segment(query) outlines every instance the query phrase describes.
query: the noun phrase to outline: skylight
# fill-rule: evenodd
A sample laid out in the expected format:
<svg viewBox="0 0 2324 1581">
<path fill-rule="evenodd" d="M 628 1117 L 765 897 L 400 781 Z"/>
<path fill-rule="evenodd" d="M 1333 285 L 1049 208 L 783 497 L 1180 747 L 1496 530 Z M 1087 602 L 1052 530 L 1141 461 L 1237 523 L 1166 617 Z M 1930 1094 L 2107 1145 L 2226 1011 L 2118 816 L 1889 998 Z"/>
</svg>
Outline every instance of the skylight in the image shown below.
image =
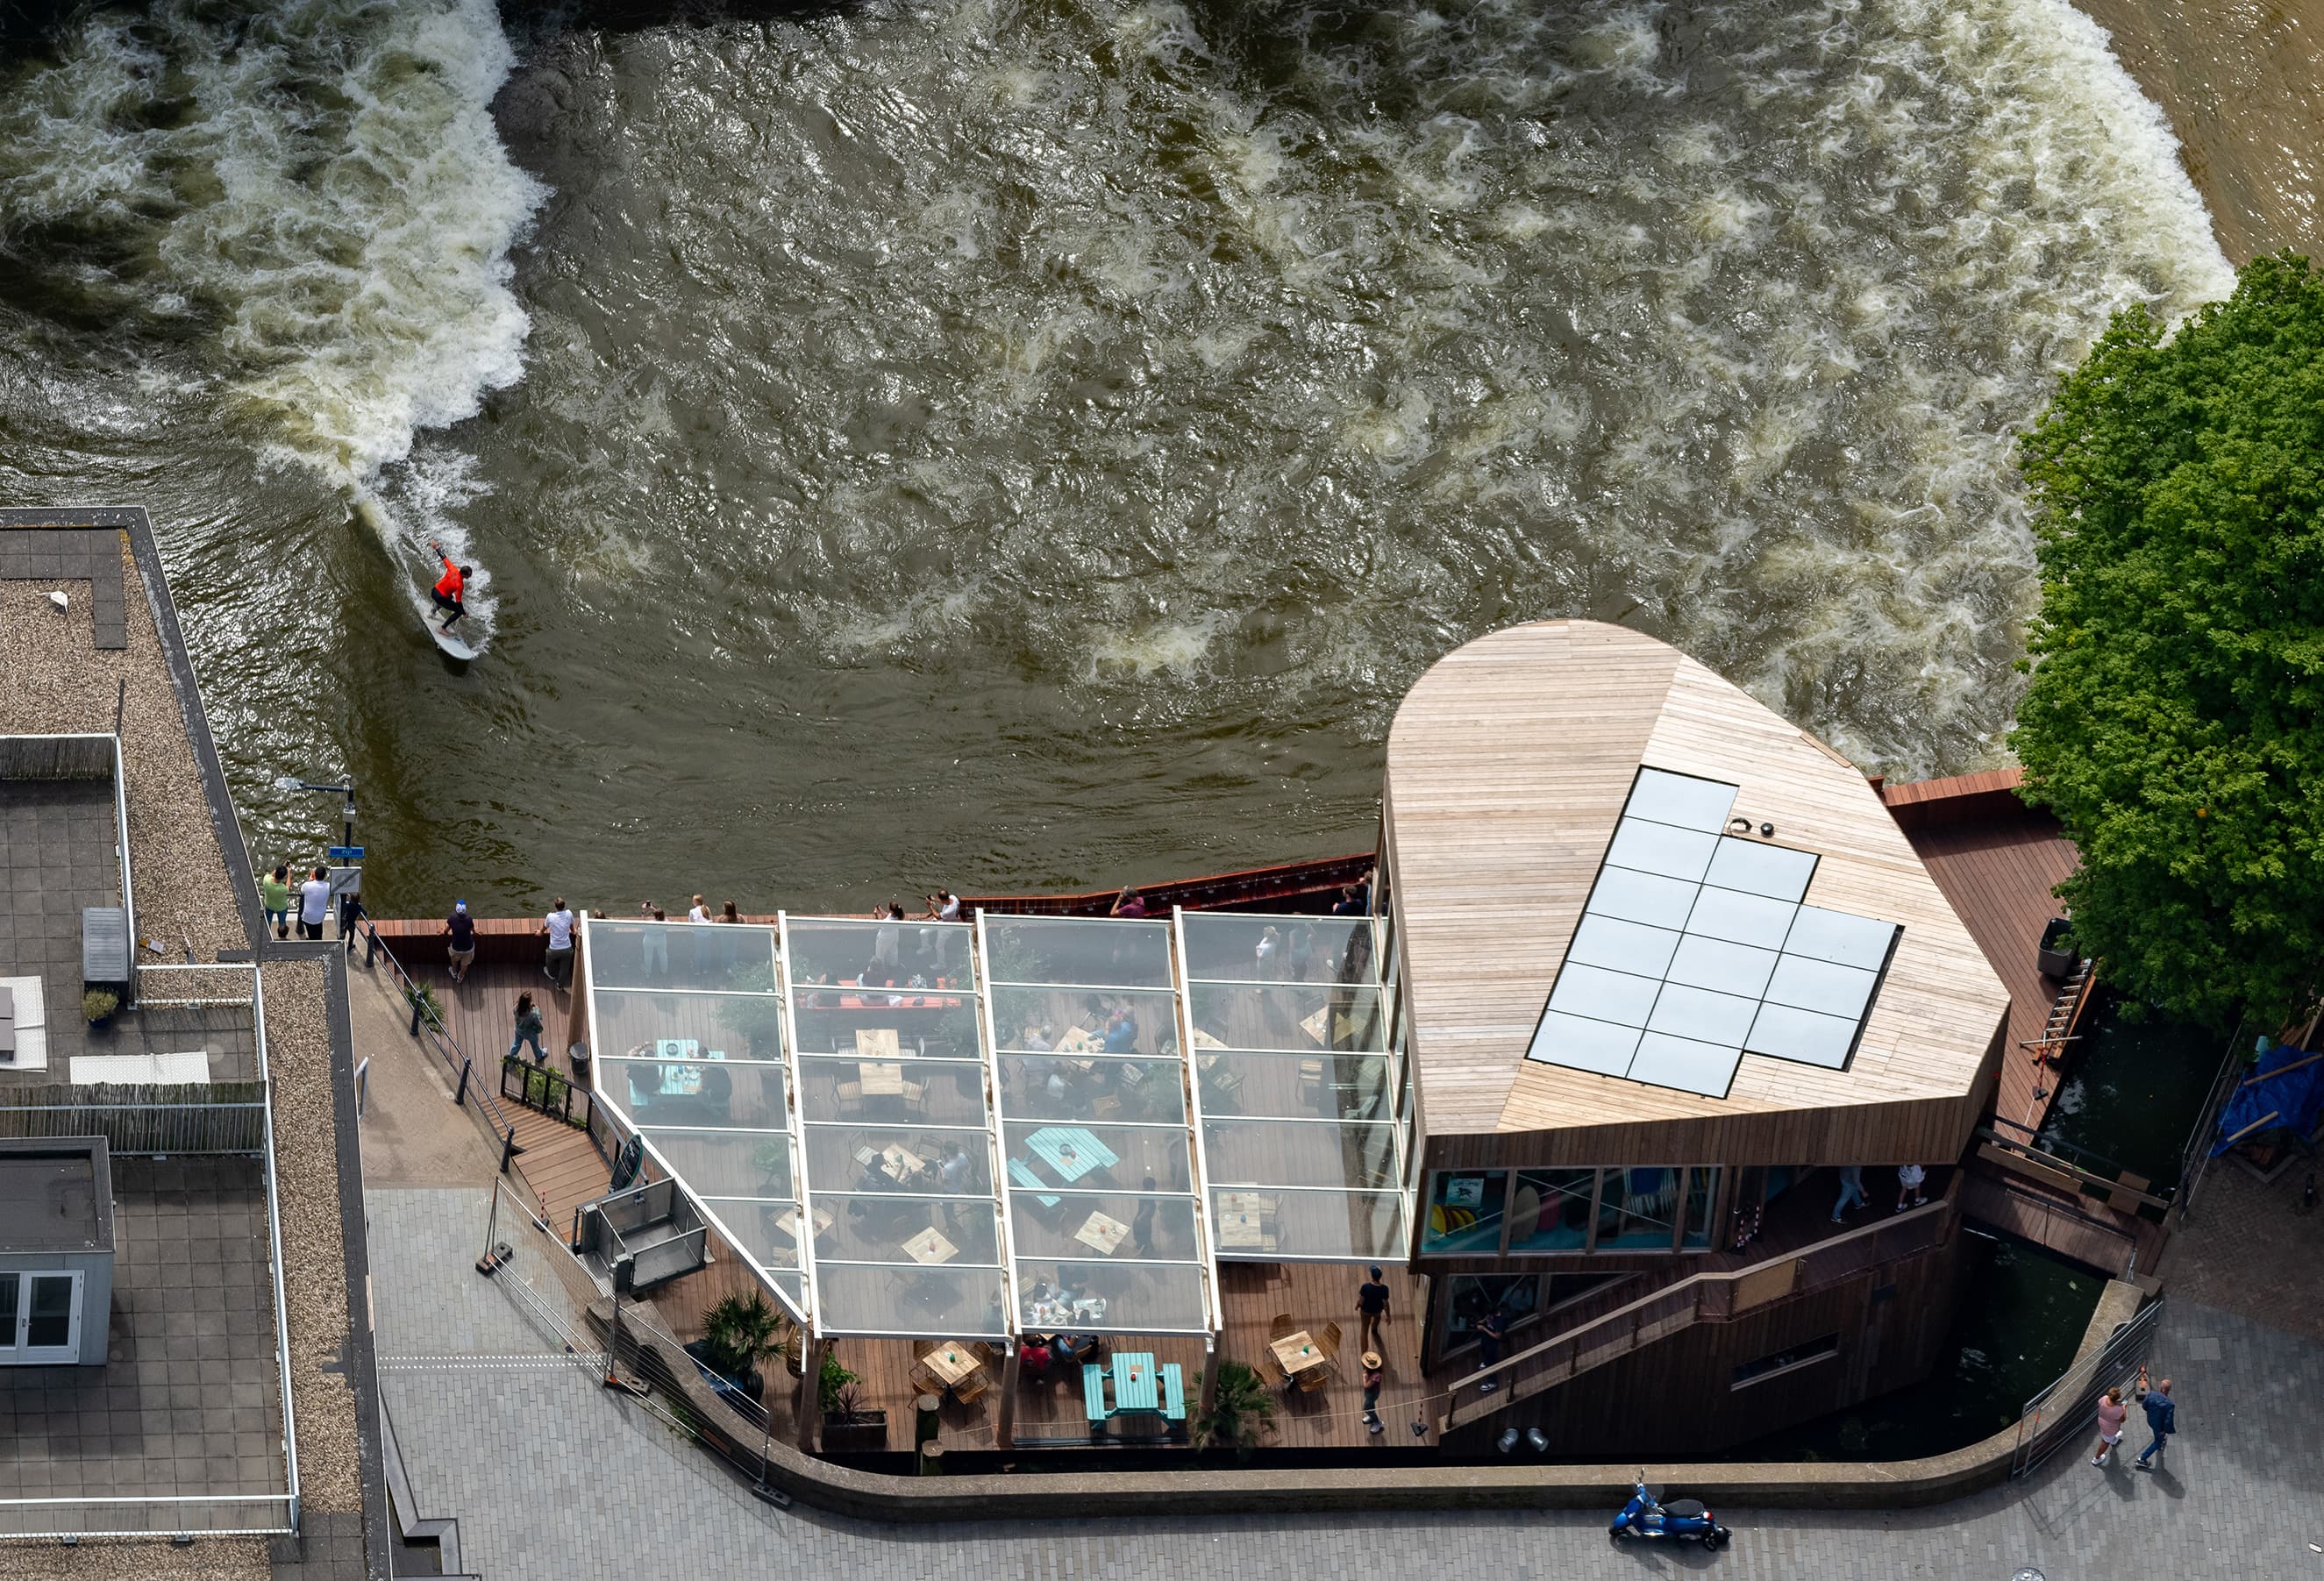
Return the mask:
<svg viewBox="0 0 2324 1581">
<path fill-rule="evenodd" d="M 1713 1097 L 1725 1097 L 1745 1052 L 1836 1070 L 1846 1068 L 1901 927 L 1896 924 L 1803 904 L 1819 859 L 1815 854 L 1726 832 L 1738 787 L 1703 778 L 1641 768 L 1543 1014 L 1528 1055 L 1537 1061 Z"/>
</svg>

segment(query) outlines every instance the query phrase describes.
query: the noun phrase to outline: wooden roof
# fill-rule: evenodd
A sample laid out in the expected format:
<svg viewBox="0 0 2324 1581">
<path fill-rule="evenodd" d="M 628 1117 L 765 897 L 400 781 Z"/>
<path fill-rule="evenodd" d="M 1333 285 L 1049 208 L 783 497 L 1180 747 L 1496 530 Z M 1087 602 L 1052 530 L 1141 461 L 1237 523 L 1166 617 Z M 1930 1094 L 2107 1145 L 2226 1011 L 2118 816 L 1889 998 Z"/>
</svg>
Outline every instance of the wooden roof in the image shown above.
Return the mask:
<svg viewBox="0 0 2324 1581">
<path fill-rule="evenodd" d="M 1428 1134 L 1538 1130 L 1963 1097 L 1973 1090 L 2009 997 L 1871 786 L 1848 760 L 1674 648 L 1624 628 L 1575 620 L 1512 627 L 1468 644 L 1436 663 L 1407 694 L 1389 733 L 1386 782 L 1386 841 L 1410 1002 L 1421 1116 Z M 1840 1071 L 1746 1053 L 1728 1095 L 1720 1099 L 1526 1060 L 1526 1050 L 1636 775 L 1641 765 L 1738 785 L 1735 813 L 1776 825 L 1776 841 L 1821 855 L 1806 903 L 1904 924 L 1902 936 L 1849 1069 Z"/>
</svg>

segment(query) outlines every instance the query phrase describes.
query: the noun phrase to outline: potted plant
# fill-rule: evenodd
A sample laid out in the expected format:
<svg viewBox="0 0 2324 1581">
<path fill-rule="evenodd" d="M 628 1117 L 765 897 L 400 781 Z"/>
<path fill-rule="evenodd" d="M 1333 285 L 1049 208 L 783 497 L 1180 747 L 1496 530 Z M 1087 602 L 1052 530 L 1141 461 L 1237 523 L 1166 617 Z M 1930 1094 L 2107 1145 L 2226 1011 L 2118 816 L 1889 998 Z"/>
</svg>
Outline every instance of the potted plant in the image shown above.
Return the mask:
<svg viewBox="0 0 2324 1581">
<path fill-rule="evenodd" d="M 81 1002 L 85 1020 L 92 1026 L 100 1026 L 108 1022 L 120 1007 L 120 999 L 117 994 L 108 989 L 92 988 L 85 990 Z"/>
<path fill-rule="evenodd" d="M 823 1415 L 823 1447 L 825 1453 L 862 1453 L 883 1451 L 886 1447 L 886 1411 L 882 1409 L 860 1407 L 854 1386 L 859 1377 L 826 1349 L 818 1381 L 818 1399 Z"/>
<path fill-rule="evenodd" d="M 730 974 L 730 984 L 737 996 L 724 1000 L 719 1012 L 721 1023 L 745 1043 L 752 1057 L 768 1057 L 779 1053 L 782 1046 L 781 1000 L 773 995 L 776 985 L 772 966 L 752 961 L 734 968 Z"/>
<path fill-rule="evenodd" d="M 1193 1425 L 1193 1441 L 1196 1449 L 1231 1448 L 1238 1462 L 1247 1461 L 1265 1435 L 1270 1434 L 1277 1406 L 1275 1398 L 1259 1374 L 1247 1365 L 1231 1360 L 1221 1360 L 1210 1404 L 1197 1414 Z"/>
<path fill-rule="evenodd" d="M 761 1398 L 764 1385 L 757 1364 L 777 1354 L 780 1317 L 757 1291 L 743 1295 L 728 1295 L 707 1308 L 703 1314 L 703 1337 L 684 1347 L 701 1364 L 752 1399 Z"/>
</svg>

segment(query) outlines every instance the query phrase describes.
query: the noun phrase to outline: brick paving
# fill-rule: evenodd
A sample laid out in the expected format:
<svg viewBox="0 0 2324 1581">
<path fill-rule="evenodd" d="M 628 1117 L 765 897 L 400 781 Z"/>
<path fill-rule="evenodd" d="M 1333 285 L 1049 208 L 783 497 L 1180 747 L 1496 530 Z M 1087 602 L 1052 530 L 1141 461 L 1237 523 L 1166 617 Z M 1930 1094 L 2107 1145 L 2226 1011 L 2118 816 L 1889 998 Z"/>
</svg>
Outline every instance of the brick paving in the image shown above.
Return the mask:
<svg viewBox="0 0 2324 1581">
<path fill-rule="evenodd" d="M 511 1296 L 473 1273 L 486 1193 L 380 1190 L 370 1194 L 374 1267 L 379 1271 L 381 1379 L 424 1516 L 460 1518 L 464 1565 L 488 1577 L 719 1576 L 792 1565 L 842 1577 L 1171 1577 L 1451 1574 L 1525 1581 L 1704 1571 L 1770 1581 L 2005 1577 L 2029 1563 L 2051 1577 L 2324 1576 L 2324 1497 L 2315 1486 L 2324 1453 L 2324 1345 L 2217 1306 L 2172 1296 L 2160 1326 L 2153 1359 L 2176 1379 L 2182 1431 L 2160 1474 L 2095 1470 L 2067 1451 L 2026 1480 L 1933 1509 L 1885 1512 L 1720 1511 L 1738 1535 L 1730 1551 L 1612 1547 L 1594 1512 L 1468 1513 L 1109 1521 L 1099 1512 L 1062 1509 L 1054 1523 L 893 1528 L 756 1503 L 734 1477 L 636 1405 L 608 1395 L 577 1367 L 535 1360 L 499 1367 L 453 1355 L 455 1340 L 478 1356 L 549 1357 L 558 1347 Z"/>
<path fill-rule="evenodd" d="M 2198 1187 L 2189 1227 L 2168 1246 L 2160 1268 L 2168 1295 L 2235 1311 L 2267 1326 L 2324 1343 L 2324 1208 L 2303 1216 L 2295 1210 L 2302 1182 L 2315 1164 L 2297 1163 L 2273 1182 L 2264 1185 L 2229 1161 L 2215 1161 Z"/>
</svg>

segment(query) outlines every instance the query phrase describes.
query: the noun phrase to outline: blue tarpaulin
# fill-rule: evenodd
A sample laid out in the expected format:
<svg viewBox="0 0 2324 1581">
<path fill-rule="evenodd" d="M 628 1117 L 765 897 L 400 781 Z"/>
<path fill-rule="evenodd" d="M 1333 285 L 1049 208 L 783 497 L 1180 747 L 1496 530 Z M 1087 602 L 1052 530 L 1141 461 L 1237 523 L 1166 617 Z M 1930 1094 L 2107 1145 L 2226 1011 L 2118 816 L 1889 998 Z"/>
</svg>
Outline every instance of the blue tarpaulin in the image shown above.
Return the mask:
<svg viewBox="0 0 2324 1581">
<path fill-rule="evenodd" d="M 2288 1045 L 2273 1045 L 2265 1050 L 2229 1098 L 2221 1113 L 2218 1135 L 2211 1153 L 2223 1153 L 2237 1140 L 2258 1136 L 2282 1126 L 2304 1136 L 2312 1133 L 2324 1108 L 2324 1060 L 2312 1059 L 2307 1051 Z"/>
</svg>

